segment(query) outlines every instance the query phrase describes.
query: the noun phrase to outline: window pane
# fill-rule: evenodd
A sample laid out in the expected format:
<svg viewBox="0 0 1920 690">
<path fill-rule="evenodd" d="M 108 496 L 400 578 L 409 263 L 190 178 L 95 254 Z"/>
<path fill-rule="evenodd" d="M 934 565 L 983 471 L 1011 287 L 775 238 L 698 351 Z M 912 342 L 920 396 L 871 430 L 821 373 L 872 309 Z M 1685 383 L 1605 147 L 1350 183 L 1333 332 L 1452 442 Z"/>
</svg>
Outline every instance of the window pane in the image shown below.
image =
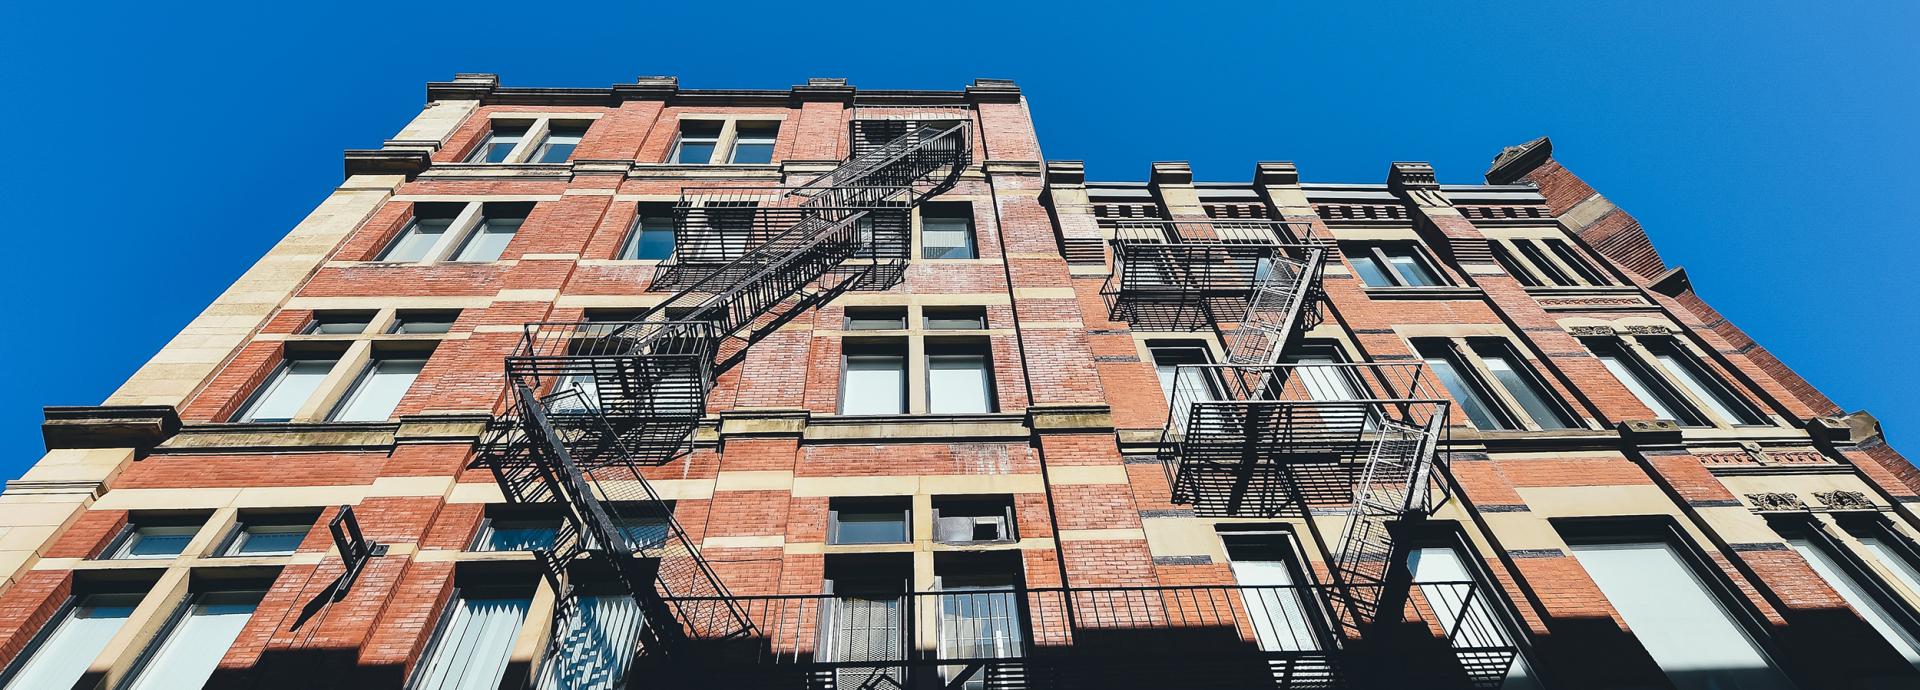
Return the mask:
<svg viewBox="0 0 1920 690">
<path fill-rule="evenodd" d="M 1652 338 L 1641 341 L 1672 377 L 1688 390 L 1695 398 L 1708 406 L 1720 419 L 1737 424 L 1761 424 L 1765 421 L 1749 410 L 1744 402 L 1736 398 L 1727 388 L 1688 353 L 1670 339 Z"/>
<path fill-rule="evenodd" d="M 652 260 L 666 260 L 672 255 L 675 244 L 675 230 L 672 218 L 666 217 L 649 216 L 640 218 L 634 231 L 630 233 L 621 257 L 625 259 Z"/>
<path fill-rule="evenodd" d="M 935 218 L 924 218 L 922 231 L 923 257 L 931 259 L 967 259 L 976 258 L 973 246 L 970 220 L 962 218 Z"/>
<path fill-rule="evenodd" d="M 1159 382 L 1170 405 L 1178 394 L 1179 399 L 1189 402 L 1200 402 L 1215 401 L 1220 397 L 1211 377 L 1206 369 L 1189 367 L 1182 370 L 1179 365 L 1208 364 L 1212 361 L 1205 348 L 1192 346 L 1164 346 L 1150 348 Z"/>
<path fill-rule="evenodd" d="M 1236 582 L 1245 587 L 1241 594 L 1260 649 L 1266 652 L 1319 650 L 1322 646 L 1320 631 L 1308 602 L 1296 585 L 1286 557 L 1286 547 L 1263 538 L 1256 541 L 1249 539 L 1229 539 L 1226 544 L 1231 569 Z"/>
<path fill-rule="evenodd" d="M 779 126 L 778 121 L 738 121 L 736 125 L 736 140 L 731 162 L 738 164 L 762 164 L 771 162 L 773 149 Z"/>
<path fill-rule="evenodd" d="M 169 559 L 179 556 L 198 530 L 198 526 L 137 527 L 117 548 L 111 559 Z"/>
<path fill-rule="evenodd" d="M 384 421 L 390 417 L 398 403 L 411 386 L 424 365 L 426 359 L 384 359 L 375 361 L 356 383 L 344 402 L 332 417 L 331 421 Z"/>
<path fill-rule="evenodd" d="M 490 520 L 477 540 L 474 551 L 531 551 L 553 548 L 557 533 L 557 526 L 553 521 L 541 520 Z"/>
<path fill-rule="evenodd" d="M 1368 248 L 1356 248 L 1348 254 L 1354 269 L 1365 285 L 1373 287 L 1390 287 L 1398 284 L 1387 272 L 1380 262 L 1370 252 Z"/>
<path fill-rule="evenodd" d="M 1438 342 L 1428 341 L 1415 344 L 1425 362 L 1476 428 L 1484 430 L 1500 430 L 1513 428 L 1498 411 L 1489 397 L 1455 359 L 1455 354 L 1449 344 Z"/>
<path fill-rule="evenodd" d="M 1587 341 L 1588 348 L 1603 361 L 1604 366 L 1646 406 L 1660 419 L 1673 420 L 1682 425 L 1693 426 L 1703 425 L 1703 420 L 1688 407 L 1669 397 L 1661 383 L 1650 378 L 1647 374 L 1616 341 L 1606 340 Z"/>
<path fill-rule="evenodd" d="M 933 413 L 983 413 L 993 411 L 986 357 L 982 355 L 933 355 L 928 357 L 929 411 Z"/>
<path fill-rule="evenodd" d="M 391 262 L 416 262 L 424 260 L 431 249 L 447 232 L 453 219 L 449 218 L 416 218 L 410 222 L 380 256 L 376 260 Z"/>
<path fill-rule="evenodd" d="M 136 594 L 105 594 L 84 596 L 59 619 L 48 624 L 55 627 L 41 641 L 5 686 L 6 690 L 40 690 L 48 688 L 70 688 L 83 676 L 91 662 L 100 654 L 131 613 L 142 597 Z"/>
<path fill-rule="evenodd" d="M 582 596 L 575 611 L 569 618 L 557 646 L 558 652 L 548 659 L 536 687 L 540 690 L 607 690 L 617 687 L 633 657 L 635 642 L 645 624 L 635 599 L 626 595 Z"/>
<path fill-rule="evenodd" d="M 1792 686 L 1708 588 L 1695 571 L 1671 545 L 1661 542 L 1573 545 L 1573 553 L 1642 644 L 1680 690 L 1791 690 Z"/>
<path fill-rule="evenodd" d="M 1497 382 L 1514 398 L 1537 425 L 1544 429 L 1563 429 L 1576 428 L 1572 422 L 1552 400 L 1520 359 L 1502 342 L 1475 342 L 1474 348 Z"/>
<path fill-rule="evenodd" d="M 493 690 L 499 686 L 513 646 L 530 605 L 529 599 L 522 597 L 470 597 L 462 596 L 444 618 L 437 633 L 430 656 L 421 662 L 418 679 L 412 687 L 416 690 Z"/>
<path fill-rule="evenodd" d="M 1801 554 L 1816 572 L 1911 665 L 1920 668 L 1920 644 L 1869 591 L 1861 582 L 1823 547 L 1806 538 L 1795 538 L 1788 540 L 1794 550 Z"/>
<path fill-rule="evenodd" d="M 1882 537 L 1868 536 L 1859 536 L 1858 539 L 1870 554 L 1912 593 L 1920 596 L 1920 568 L 1917 568 L 1897 551 L 1895 546 L 1887 543 Z"/>
<path fill-rule="evenodd" d="M 247 410 L 239 417 L 240 421 L 257 422 L 281 422 L 290 420 L 298 410 L 312 395 L 322 380 L 333 368 L 335 360 L 293 360 L 286 363 L 264 383 Z"/>
<path fill-rule="evenodd" d="M 243 526 L 224 555 L 237 556 L 287 555 L 295 552 L 310 530 L 310 525 L 249 525 Z"/>
<path fill-rule="evenodd" d="M 723 122 L 717 121 L 689 120 L 680 122 L 680 139 L 677 145 L 674 161 L 683 164 L 709 164 L 711 160 Z"/>
<path fill-rule="evenodd" d="M 210 592 L 196 595 L 186 615 L 173 624 L 130 686 L 130 690 L 155 690 L 202 687 L 253 614 L 264 592 Z"/>
<path fill-rule="evenodd" d="M 1443 284 L 1413 248 L 1405 246 L 1384 247 L 1383 252 L 1403 282 L 1408 286 L 1435 286 Z"/>
<path fill-rule="evenodd" d="M 1611 282 L 1585 261 L 1573 247 L 1565 241 L 1557 239 L 1548 239 L 1543 242 L 1569 266 L 1591 284 L 1596 285 L 1607 285 Z"/>
<path fill-rule="evenodd" d="M 482 143 L 469 158 L 467 162 L 499 163 L 505 161 L 507 157 L 524 136 L 528 127 L 527 125 L 495 125 L 493 129 Z"/>
<path fill-rule="evenodd" d="M 1550 259 L 1541 250 L 1535 242 L 1528 240 L 1517 240 L 1515 244 L 1531 263 L 1533 263 L 1548 280 L 1560 286 L 1570 286 L 1578 284 L 1569 277 Z"/>
<path fill-rule="evenodd" d="M 467 239 L 453 260 L 463 262 L 489 262 L 498 260 L 524 220 L 523 218 L 484 218 Z"/>
<path fill-rule="evenodd" d="M 1490 249 L 1496 261 L 1503 269 L 1507 273 L 1525 286 L 1539 286 L 1539 281 L 1531 273 L 1522 267 L 1512 255 L 1508 252 L 1503 243 L 1496 241 L 1489 241 Z"/>
<path fill-rule="evenodd" d="M 840 544 L 860 544 L 899 543 L 908 541 L 907 527 L 904 512 L 897 509 L 874 508 L 870 511 L 840 509 L 835 511 L 836 528 L 833 543 Z"/>
<path fill-rule="evenodd" d="M 549 133 L 531 160 L 537 163 L 560 163 L 568 160 L 585 133 L 585 127 L 578 125 L 557 125 L 551 125 Z"/>
<path fill-rule="evenodd" d="M 629 547 L 637 550 L 654 549 L 665 544 L 670 534 L 667 521 L 660 517 L 624 517 L 616 519 L 616 525 L 628 543 Z"/>
<path fill-rule="evenodd" d="M 849 309 L 846 314 L 846 330 L 900 330 L 906 328 L 906 312 L 902 309 Z"/>
<path fill-rule="evenodd" d="M 938 309 L 929 308 L 924 312 L 925 328 L 932 330 L 977 330 L 986 328 L 984 312 L 976 309 Z"/>
<path fill-rule="evenodd" d="M 895 355 L 848 355 L 846 359 L 846 376 L 841 404 L 841 414 L 899 414 L 904 412 L 904 357 Z"/>
<path fill-rule="evenodd" d="M 678 158 L 676 162 L 684 164 L 705 164 L 710 161 L 716 144 L 710 141 L 704 142 L 687 141 L 683 140 L 680 145 Z"/>
<path fill-rule="evenodd" d="M 335 314 L 322 313 L 316 315 L 305 331 L 308 334 L 359 334 L 365 331 L 370 321 L 371 315 L 363 313 Z"/>
<path fill-rule="evenodd" d="M 1477 587 L 1479 580 L 1471 574 L 1456 549 L 1445 547 L 1425 547 L 1411 550 L 1407 557 L 1412 579 L 1439 620 L 1447 623 L 1449 635 L 1454 635 L 1454 646 L 1467 648 L 1505 646 L 1505 627 L 1498 613 L 1486 598 L 1495 593 Z M 1500 690 L 1537 690 L 1541 688 L 1524 656 L 1515 656 Z"/>
<path fill-rule="evenodd" d="M 452 324 L 457 318 L 458 312 L 434 312 L 412 314 L 404 313 L 400 314 L 392 332 L 396 334 L 440 334 L 449 332 Z"/>
</svg>

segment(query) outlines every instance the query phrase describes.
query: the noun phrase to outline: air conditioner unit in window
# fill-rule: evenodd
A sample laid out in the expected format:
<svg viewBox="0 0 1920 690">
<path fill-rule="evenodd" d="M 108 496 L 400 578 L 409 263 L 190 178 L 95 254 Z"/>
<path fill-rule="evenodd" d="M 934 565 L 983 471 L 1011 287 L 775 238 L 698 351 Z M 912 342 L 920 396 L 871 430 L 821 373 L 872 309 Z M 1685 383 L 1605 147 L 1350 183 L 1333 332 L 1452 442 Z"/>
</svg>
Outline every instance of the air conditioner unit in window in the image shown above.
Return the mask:
<svg viewBox="0 0 1920 690">
<path fill-rule="evenodd" d="M 1003 516 L 962 516 L 958 517 L 938 517 L 935 521 L 935 540 L 939 542 L 956 543 L 1005 541 L 1011 539 L 1007 518 Z"/>
</svg>

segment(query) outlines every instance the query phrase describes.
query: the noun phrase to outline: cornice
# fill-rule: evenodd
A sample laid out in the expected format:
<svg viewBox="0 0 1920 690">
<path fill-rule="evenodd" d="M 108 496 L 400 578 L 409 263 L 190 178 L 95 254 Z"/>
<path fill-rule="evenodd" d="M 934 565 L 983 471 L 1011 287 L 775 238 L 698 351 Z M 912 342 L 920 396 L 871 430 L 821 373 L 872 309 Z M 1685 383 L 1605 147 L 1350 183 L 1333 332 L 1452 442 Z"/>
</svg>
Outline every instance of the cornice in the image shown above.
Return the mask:
<svg viewBox="0 0 1920 690">
<path fill-rule="evenodd" d="M 1508 184 L 1520 179 L 1551 158 L 1552 144 L 1548 137 L 1543 136 L 1522 144 L 1505 148 L 1495 158 L 1484 178 L 1491 184 Z"/>
<path fill-rule="evenodd" d="M 404 175 L 410 178 L 428 169 L 431 165 L 429 151 L 411 148 L 401 149 L 389 148 L 385 149 L 349 149 L 344 152 L 344 175 L 348 178 L 358 175 Z"/>
<path fill-rule="evenodd" d="M 175 409 L 167 405 L 132 405 L 128 406 L 51 406 L 43 408 L 44 420 L 42 427 L 43 440 L 47 450 L 93 448 L 133 448 L 143 452 L 162 443 L 180 431 L 182 424 Z"/>
</svg>

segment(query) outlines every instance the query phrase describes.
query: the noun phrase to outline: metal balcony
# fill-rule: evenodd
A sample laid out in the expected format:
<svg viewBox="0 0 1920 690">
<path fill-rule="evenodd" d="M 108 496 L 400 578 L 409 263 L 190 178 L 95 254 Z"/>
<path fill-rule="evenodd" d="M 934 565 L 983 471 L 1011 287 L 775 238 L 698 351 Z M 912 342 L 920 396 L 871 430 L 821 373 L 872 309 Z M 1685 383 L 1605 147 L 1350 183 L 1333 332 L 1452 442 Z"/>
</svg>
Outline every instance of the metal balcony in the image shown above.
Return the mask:
<svg viewBox="0 0 1920 690">
<path fill-rule="evenodd" d="M 1407 598 L 1407 614 L 1389 645 L 1352 645 L 1337 634 L 1327 602 L 1327 587 L 1318 585 L 1007 589 L 867 595 L 785 595 L 736 597 L 756 631 L 751 635 L 720 640 L 694 639 L 692 661 L 645 671 L 646 676 L 711 687 L 903 688 L 1232 688 L 1319 689 L 1417 683 L 1409 687 L 1484 687 L 1504 676 L 1515 646 L 1470 581 L 1418 584 Z M 1383 653 L 1403 658 L 1398 665 L 1363 656 Z"/>
<path fill-rule="evenodd" d="M 1136 327 L 1149 330 L 1197 330 L 1248 321 L 1277 332 L 1283 337 L 1296 327 L 1310 327 L 1315 311 L 1324 247 L 1310 243 L 1308 224 L 1249 220 L 1212 220 L 1204 221 L 1122 221 L 1116 228 L 1113 271 L 1101 289 L 1113 320 L 1126 320 Z M 1250 312 L 1261 294 L 1267 295 L 1263 308 Z"/>
<path fill-rule="evenodd" d="M 905 187 L 878 187 L 835 190 L 827 195 L 804 195 L 815 190 L 795 187 L 709 187 L 684 189 L 674 211 L 674 252 L 658 273 L 654 287 L 673 289 L 687 287 L 718 272 L 733 269 L 733 275 L 723 275 L 719 280 L 730 283 L 748 279 L 756 266 L 739 260 L 794 228 L 818 219 L 833 220 L 857 217 L 856 230 L 860 244 L 849 259 L 902 265 L 909 256 L 911 199 Z"/>
<path fill-rule="evenodd" d="M 670 321 L 666 322 L 540 322 L 525 324 L 520 346 L 506 361 L 507 376 L 548 399 L 547 417 L 572 445 L 574 461 L 587 469 L 599 467 L 618 446 L 620 461 L 636 460 L 649 466 L 670 460 L 704 414 L 718 338 L 716 324 L 702 321 Z"/>
</svg>

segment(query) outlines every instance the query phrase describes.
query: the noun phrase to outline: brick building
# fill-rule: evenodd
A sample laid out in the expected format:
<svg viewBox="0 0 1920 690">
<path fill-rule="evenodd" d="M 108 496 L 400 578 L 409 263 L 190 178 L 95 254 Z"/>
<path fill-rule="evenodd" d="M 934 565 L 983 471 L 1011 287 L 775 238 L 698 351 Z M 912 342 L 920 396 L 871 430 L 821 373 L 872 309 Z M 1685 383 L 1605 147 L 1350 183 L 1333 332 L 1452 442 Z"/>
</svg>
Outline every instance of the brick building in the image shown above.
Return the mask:
<svg viewBox="0 0 1920 690">
<path fill-rule="evenodd" d="M 1078 162 L 1045 160 L 1020 89 L 984 78 L 959 91 L 867 91 L 827 78 L 779 91 L 685 89 L 666 76 L 600 89 L 503 88 L 491 74 L 429 84 L 425 109 L 380 149 L 346 152 L 346 181 L 101 406 L 46 408 L 47 455 L 0 497 L 0 688 L 587 687 L 670 685 L 843 688 L 1192 687 L 1920 688 L 1920 473 L 1884 443 L 1871 416 L 1845 413 L 1703 302 L 1635 222 L 1554 160 L 1546 138 L 1500 152 L 1482 185 L 1441 185 L 1425 163 L 1392 163 L 1382 181 L 1308 183 L 1290 162 L 1261 162 L 1244 182 L 1196 182 L 1184 163 L 1155 163 L 1143 181 L 1089 182 Z"/>
</svg>

